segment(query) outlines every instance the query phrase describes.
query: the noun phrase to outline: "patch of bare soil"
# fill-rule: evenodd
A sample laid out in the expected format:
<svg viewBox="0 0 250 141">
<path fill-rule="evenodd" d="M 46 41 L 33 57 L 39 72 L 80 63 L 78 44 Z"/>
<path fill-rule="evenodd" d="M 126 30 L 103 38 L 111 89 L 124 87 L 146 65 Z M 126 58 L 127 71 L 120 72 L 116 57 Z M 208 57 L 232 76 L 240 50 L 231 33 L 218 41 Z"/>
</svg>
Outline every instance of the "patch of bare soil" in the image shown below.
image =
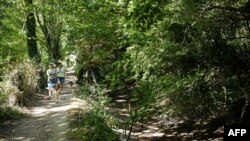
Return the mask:
<svg viewBox="0 0 250 141">
<path fill-rule="evenodd" d="M 143 123 L 135 123 L 131 133 L 131 137 L 130 141 L 222 141 L 223 139 L 223 125 L 219 124 L 212 124 L 208 122 L 201 123 L 197 121 L 189 121 L 170 119 L 172 120 L 164 120 L 155 118 Z M 125 141 L 126 141 L 128 133 L 129 133 L 128 128 L 125 132 L 124 128 L 122 129 L 116 129 L 116 131 L 120 134 L 121 134 L 122 139 L 120 140 Z"/>
</svg>

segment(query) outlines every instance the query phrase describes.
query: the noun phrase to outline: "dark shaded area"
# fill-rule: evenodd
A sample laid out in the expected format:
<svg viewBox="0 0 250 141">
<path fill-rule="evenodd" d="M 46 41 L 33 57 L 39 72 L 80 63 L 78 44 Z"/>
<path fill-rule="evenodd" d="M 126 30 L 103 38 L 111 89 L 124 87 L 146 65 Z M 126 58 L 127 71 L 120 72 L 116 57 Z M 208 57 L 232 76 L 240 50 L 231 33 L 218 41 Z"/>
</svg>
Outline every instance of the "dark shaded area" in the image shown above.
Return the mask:
<svg viewBox="0 0 250 141">
<path fill-rule="evenodd" d="M 27 42 L 28 50 L 28 54 L 31 59 L 35 59 L 35 61 L 39 63 L 41 60 L 40 55 L 38 51 L 37 43 L 36 28 L 36 22 L 34 13 L 32 8 L 33 2 L 32 0 L 25 0 L 26 6 L 27 4 L 27 10 L 28 8 L 27 13 L 28 13 L 26 19 L 26 23 L 27 33 L 26 31 L 27 37 Z"/>
</svg>

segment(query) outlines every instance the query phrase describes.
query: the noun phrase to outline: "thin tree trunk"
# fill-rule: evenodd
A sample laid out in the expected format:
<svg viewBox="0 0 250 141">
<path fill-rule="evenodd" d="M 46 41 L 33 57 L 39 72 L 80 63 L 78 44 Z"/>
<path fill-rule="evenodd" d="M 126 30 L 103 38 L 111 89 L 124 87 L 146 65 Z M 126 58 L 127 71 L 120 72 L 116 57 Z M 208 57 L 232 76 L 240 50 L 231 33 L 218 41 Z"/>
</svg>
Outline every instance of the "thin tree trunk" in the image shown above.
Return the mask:
<svg viewBox="0 0 250 141">
<path fill-rule="evenodd" d="M 133 127 L 135 120 L 136 119 L 133 119 L 131 124 L 130 127 L 128 136 L 126 141 L 129 141 Z"/>
</svg>

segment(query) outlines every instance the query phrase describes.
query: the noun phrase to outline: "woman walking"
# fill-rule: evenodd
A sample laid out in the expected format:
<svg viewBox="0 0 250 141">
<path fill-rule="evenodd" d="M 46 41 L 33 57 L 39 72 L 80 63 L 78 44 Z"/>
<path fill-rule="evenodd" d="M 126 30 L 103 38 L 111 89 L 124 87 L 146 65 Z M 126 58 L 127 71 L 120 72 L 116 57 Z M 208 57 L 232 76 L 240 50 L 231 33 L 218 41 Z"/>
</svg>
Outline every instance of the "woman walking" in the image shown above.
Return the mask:
<svg viewBox="0 0 250 141">
<path fill-rule="evenodd" d="M 53 64 L 49 64 L 49 70 L 48 68 L 46 75 L 47 73 L 47 78 L 48 78 L 47 80 L 48 84 L 49 96 L 51 99 L 52 93 L 52 91 L 50 89 L 54 87 L 56 85 L 57 81 L 56 71 L 53 67 Z"/>
<path fill-rule="evenodd" d="M 65 81 L 66 70 L 65 69 L 62 64 L 63 63 L 59 63 L 56 71 L 57 75 L 57 79 L 60 86 L 61 90 L 63 90 L 63 85 Z"/>
</svg>

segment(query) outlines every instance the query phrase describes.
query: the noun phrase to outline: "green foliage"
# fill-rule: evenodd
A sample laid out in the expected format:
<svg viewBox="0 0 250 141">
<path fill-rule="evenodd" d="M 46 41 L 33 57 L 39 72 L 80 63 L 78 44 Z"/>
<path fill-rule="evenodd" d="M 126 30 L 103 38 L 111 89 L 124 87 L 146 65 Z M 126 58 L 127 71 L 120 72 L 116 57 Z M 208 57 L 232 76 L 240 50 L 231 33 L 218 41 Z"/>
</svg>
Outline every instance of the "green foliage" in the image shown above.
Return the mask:
<svg viewBox="0 0 250 141">
<path fill-rule="evenodd" d="M 14 107 L 2 107 L 1 105 L 0 110 L 0 122 L 8 120 L 19 119 L 19 118 L 24 116 L 24 114 L 18 109 Z"/>
<path fill-rule="evenodd" d="M 89 105 L 85 105 L 85 108 L 83 112 L 83 110 L 79 110 L 69 119 L 73 119 L 70 123 L 71 127 L 77 127 L 77 130 L 71 133 L 70 133 L 73 139 L 79 140 L 90 141 L 99 141 L 106 140 L 115 141 L 119 140 L 119 136 L 113 131 L 111 127 L 113 127 L 117 124 L 116 121 L 113 116 L 108 113 L 105 109 L 105 108 L 109 103 L 110 101 L 108 97 L 104 96 L 103 95 L 103 89 L 98 88 L 100 87 L 96 87 L 93 85 L 86 84 L 77 92 L 78 96 L 82 98 L 87 101 L 88 101 Z M 89 109 L 86 108 L 88 107 Z"/>
<path fill-rule="evenodd" d="M 77 56 L 76 70 L 79 82 L 85 86 L 82 90 L 100 103 L 96 105 L 96 109 L 101 109 L 109 102 L 104 95 L 108 93 L 121 93 L 126 95 L 136 102 L 132 107 L 131 118 L 139 117 L 135 120 L 149 116 L 153 113 L 158 115 L 163 114 L 180 115 L 195 118 L 206 118 L 213 115 L 226 114 L 230 104 L 236 102 L 242 97 L 249 99 L 250 88 L 249 83 L 250 54 L 249 41 L 249 8 L 250 2 L 244 0 L 232 1 L 214 0 L 210 1 L 200 0 L 180 0 L 176 1 L 162 0 L 126 0 L 122 1 L 112 0 L 105 1 L 97 0 L 93 1 L 71 0 L 65 0 L 60 3 L 45 0 L 35 2 L 34 7 L 30 7 L 36 14 L 36 18 L 40 27 L 38 31 L 38 42 L 43 62 L 55 61 L 50 58 L 58 59 L 63 55 L 73 54 Z M 4 30 L 0 34 L 4 38 L 0 38 L 1 54 L 1 61 L 0 66 L 5 66 L 17 61 L 23 61 L 27 56 L 25 43 L 23 39 L 22 26 L 26 18 L 18 18 L 19 10 L 24 14 L 24 6 L 19 2 L 13 2 L 1 1 L 0 18 L 0 28 Z M 105 112 L 96 110 L 97 117 L 105 114 Z M 6 70 L 0 70 L 1 76 Z"/>
<path fill-rule="evenodd" d="M 170 98 L 170 103 L 169 108 L 165 108 L 168 111 L 169 110 L 184 116 L 192 117 L 207 117 L 210 115 L 225 114 L 225 105 L 238 99 L 245 94 L 240 88 L 244 90 L 250 89 L 245 84 L 247 83 L 245 77 L 249 77 L 246 67 L 240 65 L 241 63 L 247 65 L 247 61 L 241 60 L 238 53 L 240 46 L 244 48 L 245 53 L 241 52 L 247 59 L 248 49 L 245 45 L 246 38 L 242 38 L 243 44 L 231 45 L 232 41 L 241 40 L 236 37 L 239 32 L 244 36 L 245 32 L 245 28 L 244 24 L 239 24 L 236 19 L 232 19 L 226 16 L 232 15 L 239 16 L 237 12 L 238 4 L 233 9 L 234 3 L 230 3 L 232 7 L 228 9 L 221 4 L 221 6 L 215 6 L 207 4 L 216 11 L 210 12 L 208 7 L 209 11 L 204 13 L 198 9 L 194 5 L 200 5 L 201 10 L 205 3 L 194 3 L 190 4 L 173 2 L 165 7 L 167 8 L 165 12 L 174 14 L 167 15 L 162 21 L 159 20 L 157 26 L 151 26 L 148 31 L 140 34 L 145 34 L 144 39 L 140 44 L 133 44 L 128 47 L 126 54 L 131 58 L 127 63 L 131 64 L 131 67 L 126 67 L 123 72 L 126 72 L 126 68 L 133 72 L 131 77 L 137 82 L 135 87 L 136 97 L 142 101 L 142 105 L 152 100 L 153 107 L 163 109 L 165 105 L 158 104 L 154 104 L 154 98 L 160 103 Z M 234 68 L 241 72 L 243 77 L 237 78 L 237 72 Z M 227 11 L 224 18 L 221 14 L 223 10 Z M 172 5 L 177 6 L 176 10 L 169 8 Z M 153 93 L 154 97 L 149 96 Z M 212 23 L 219 23 L 221 24 L 210 24 Z M 243 89 L 241 84 L 245 85 Z M 240 79 L 245 80 L 244 83 Z M 236 31 L 240 29 L 243 31 Z M 146 102 L 144 98 L 148 99 Z M 145 86 L 140 84 L 146 84 Z M 174 11 L 177 13 L 172 13 Z"/>
<path fill-rule="evenodd" d="M 80 1 L 72 5 L 69 5 L 68 9 L 74 8 L 68 16 L 68 22 L 69 26 L 68 31 L 68 43 L 72 45 L 69 46 L 74 46 L 75 51 L 77 56 L 77 69 L 79 81 L 82 81 L 83 77 L 89 81 L 91 81 L 91 73 L 94 72 L 97 80 L 98 80 L 104 77 L 106 72 L 109 71 L 110 62 L 116 58 L 112 52 L 116 49 L 116 45 L 119 33 L 116 29 L 117 29 L 118 25 L 117 16 L 119 16 L 114 13 L 110 12 L 112 10 L 111 7 L 115 7 L 114 3 L 93 1 L 85 2 L 80 2 Z M 74 13 L 79 13 L 77 15 Z"/>
<path fill-rule="evenodd" d="M 84 25 L 79 24 L 79 31 L 75 30 L 75 33 L 88 33 L 80 35 L 78 41 L 82 40 L 80 51 L 79 64 L 85 72 L 92 70 L 94 74 L 103 76 L 97 81 L 112 91 L 123 90 L 126 92 L 132 92 L 132 99 L 137 101 L 134 107 L 135 111 L 142 111 L 138 113 L 150 113 L 151 110 L 157 111 L 156 114 L 171 114 L 192 117 L 204 118 L 214 115 L 225 114 L 228 104 L 232 103 L 242 97 L 248 97 L 249 88 L 247 85 L 249 81 L 249 40 L 248 36 L 249 30 L 249 25 L 244 24 L 248 21 L 248 11 L 244 10 L 248 6 L 248 2 L 240 1 L 198 1 L 154 1 L 148 0 L 143 2 L 139 1 L 121 2 L 113 3 L 113 10 L 108 9 L 112 4 L 102 4 L 97 1 L 94 3 L 87 3 L 79 10 L 88 11 L 97 10 L 90 17 L 89 14 L 74 18 L 80 20 L 85 17 Z M 99 18 L 98 23 L 95 22 L 97 17 L 102 17 L 106 15 L 112 15 L 108 23 L 106 18 Z M 107 41 L 112 47 L 104 50 L 103 40 Z M 116 13 L 125 15 L 117 18 Z M 88 29 L 86 20 L 91 24 Z M 109 22 L 118 22 L 110 26 Z M 110 31 L 106 34 L 102 34 L 105 30 Z M 116 36 L 113 32 L 119 33 Z M 112 40 L 116 40 L 115 44 Z M 107 59 L 108 63 L 104 63 Z M 109 38 L 104 38 L 108 35 Z"/>
<path fill-rule="evenodd" d="M 3 103 L 6 101 L 7 95 L 3 92 L 3 88 L 0 88 L 0 102 Z"/>
<path fill-rule="evenodd" d="M 26 36 L 25 38 L 24 32 L 22 28 L 24 23 L 24 20 L 20 15 L 24 14 L 21 8 L 18 4 L 17 2 L 9 1 L 5 1 L 5 0 L 0 2 L 0 29 L 1 29 L 0 36 L 2 37 L 0 40 L 0 60 L 4 59 L 7 63 L 11 62 L 12 61 L 17 61 L 21 60 L 26 57 L 28 56 L 26 54 L 25 56 L 26 48 L 25 43 Z"/>
<path fill-rule="evenodd" d="M 101 117 L 93 112 L 94 111 L 89 111 L 89 112 L 82 115 L 83 116 L 80 123 L 75 123 L 76 125 L 74 126 L 77 126 L 77 124 L 80 126 L 78 130 L 72 135 L 76 136 L 73 138 L 77 138 L 81 140 L 88 141 L 101 141 L 105 140 L 110 141 L 115 141 L 119 140 L 119 136 L 112 131 L 112 130 L 107 124 L 103 117 Z"/>
<path fill-rule="evenodd" d="M 141 29 L 143 31 L 148 29 L 153 25 L 163 18 L 166 13 L 165 13 L 164 9 L 165 5 L 169 3 L 171 1 L 165 0 L 134 0 L 128 5 L 127 14 L 128 12 L 127 17 L 133 23 L 134 27 Z"/>
</svg>

